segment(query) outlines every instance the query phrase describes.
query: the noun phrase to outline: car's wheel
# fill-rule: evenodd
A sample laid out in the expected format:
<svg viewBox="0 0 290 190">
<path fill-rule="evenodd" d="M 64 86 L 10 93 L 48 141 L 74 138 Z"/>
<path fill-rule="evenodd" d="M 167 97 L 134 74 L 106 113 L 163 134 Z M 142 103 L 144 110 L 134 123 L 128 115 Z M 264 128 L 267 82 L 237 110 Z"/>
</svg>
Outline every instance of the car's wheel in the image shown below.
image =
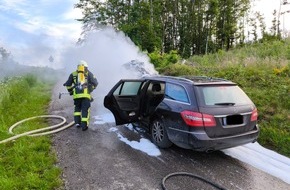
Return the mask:
<svg viewBox="0 0 290 190">
<path fill-rule="evenodd" d="M 170 148 L 168 147 L 172 146 L 172 142 L 169 140 L 166 129 L 165 128 L 163 123 L 159 120 L 154 120 L 151 126 L 151 136 L 153 143 L 157 145 L 158 147 L 163 148 Z"/>
</svg>

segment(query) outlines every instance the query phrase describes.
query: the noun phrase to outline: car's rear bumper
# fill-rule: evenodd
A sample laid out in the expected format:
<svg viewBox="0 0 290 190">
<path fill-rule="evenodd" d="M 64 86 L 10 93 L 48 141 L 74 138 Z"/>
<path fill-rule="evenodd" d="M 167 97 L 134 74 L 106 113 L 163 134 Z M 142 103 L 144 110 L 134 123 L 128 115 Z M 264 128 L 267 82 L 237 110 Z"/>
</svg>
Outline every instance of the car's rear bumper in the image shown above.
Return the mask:
<svg viewBox="0 0 290 190">
<path fill-rule="evenodd" d="M 224 149 L 234 147 L 253 142 L 257 141 L 257 139 L 259 135 L 259 130 L 258 126 L 255 126 L 255 129 L 251 131 L 242 134 L 224 137 L 218 138 L 211 138 L 203 131 L 196 132 L 192 132 L 178 131 L 181 133 L 185 133 L 181 136 L 183 136 L 187 133 L 188 138 L 188 142 L 182 142 L 174 141 L 172 142 L 181 147 L 186 148 L 192 149 L 198 151 L 212 151 Z"/>
</svg>

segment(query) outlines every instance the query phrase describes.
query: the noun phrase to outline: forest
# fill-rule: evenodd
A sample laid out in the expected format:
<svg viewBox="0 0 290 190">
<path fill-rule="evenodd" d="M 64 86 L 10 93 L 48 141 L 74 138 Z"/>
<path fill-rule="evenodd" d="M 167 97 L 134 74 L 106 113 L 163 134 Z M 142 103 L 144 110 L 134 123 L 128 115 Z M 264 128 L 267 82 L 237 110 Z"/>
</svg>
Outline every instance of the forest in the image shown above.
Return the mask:
<svg viewBox="0 0 290 190">
<path fill-rule="evenodd" d="M 281 39 L 283 32 L 281 29 L 280 15 L 283 13 L 279 10 L 273 10 L 273 15 L 272 26 L 266 27 L 265 19 L 261 13 L 251 11 L 251 0 L 151 0 L 109 0 L 105 1 L 87 0 L 80 0 L 74 7 L 82 10 L 84 17 L 78 20 L 84 24 L 84 35 L 89 31 L 102 28 L 104 26 L 111 26 L 118 30 L 122 31 L 137 45 L 144 51 L 151 53 L 156 51 L 162 54 L 174 51 L 183 58 L 187 58 L 194 55 L 201 55 L 218 52 L 220 50 L 229 50 L 233 48 L 243 46 L 250 43 L 267 41 L 275 39 Z M 289 3 L 285 1 L 281 1 L 280 7 Z"/>
</svg>

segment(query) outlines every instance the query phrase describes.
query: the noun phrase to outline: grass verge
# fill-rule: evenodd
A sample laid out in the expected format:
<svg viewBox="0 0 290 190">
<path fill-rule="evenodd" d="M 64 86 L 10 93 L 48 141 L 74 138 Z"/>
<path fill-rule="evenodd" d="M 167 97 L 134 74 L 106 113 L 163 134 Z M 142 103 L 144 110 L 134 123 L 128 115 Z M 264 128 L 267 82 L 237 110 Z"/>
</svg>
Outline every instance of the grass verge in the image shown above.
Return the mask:
<svg viewBox="0 0 290 190">
<path fill-rule="evenodd" d="M 60 177 L 61 171 L 56 165 L 56 155 L 51 148 L 51 139 L 47 136 L 42 136 L 38 137 L 22 137 L 16 140 L 4 144 L 0 144 L 0 189 L 55 189 L 61 186 L 62 182 Z M 1 90 L 0 95 L 0 141 L 13 135 L 8 133 L 8 128 L 15 123 L 26 118 L 34 116 L 48 114 L 47 106 L 49 103 L 51 96 L 51 90 L 52 84 L 47 83 L 40 81 L 35 77 L 31 75 L 29 75 L 22 77 L 15 77 L 10 79 L 6 79 L 0 83 Z M 13 131 L 17 134 L 26 131 L 49 126 L 48 125 L 48 121 L 44 118 L 30 121 L 21 125 Z"/>
<path fill-rule="evenodd" d="M 257 107 L 259 115 L 258 121 L 261 131 L 258 141 L 262 146 L 266 147 L 286 156 L 290 158 L 290 61 L 289 53 L 290 51 L 290 40 L 284 43 L 280 42 L 272 43 L 274 44 L 280 44 L 273 49 L 272 44 L 260 44 L 243 49 L 226 52 L 222 51 L 215 54 L 200 56 L 195 56 L 188 60 L 186 64 L 172 64 L 159 70 L 162 74 L 175 76 L 188 75 L 206 76 L 224 78 L 236 82 L 248 95 Z M 249 55 L 247 58 L 245 55 Z"/>
</svg>

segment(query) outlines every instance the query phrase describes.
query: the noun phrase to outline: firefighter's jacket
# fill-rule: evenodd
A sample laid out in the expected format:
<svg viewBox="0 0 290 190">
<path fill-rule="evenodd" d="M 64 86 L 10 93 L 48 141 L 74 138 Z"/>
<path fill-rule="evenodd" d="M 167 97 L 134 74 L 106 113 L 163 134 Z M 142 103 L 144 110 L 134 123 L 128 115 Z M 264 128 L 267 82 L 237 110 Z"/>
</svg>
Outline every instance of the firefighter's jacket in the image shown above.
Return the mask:
<svg viewBox="0 0 290 190">
<path fill-rule="evenodd" d="M 73 99 L 82 98 L 86 98 L 91 99 L 91 97 L 90 93 L 97 87 L 98 83 L 98 82 L 95 76 L 88 70 L 84 75 L 85 79 L 84 82 L 80 83 L 78 77 L 78 72 L 76 71 L 70 74 L 68 80 L 62 85 L 66 86 L 67 89 L 71 96 L 72 95 L 73 95 Z"/>
</svg>

